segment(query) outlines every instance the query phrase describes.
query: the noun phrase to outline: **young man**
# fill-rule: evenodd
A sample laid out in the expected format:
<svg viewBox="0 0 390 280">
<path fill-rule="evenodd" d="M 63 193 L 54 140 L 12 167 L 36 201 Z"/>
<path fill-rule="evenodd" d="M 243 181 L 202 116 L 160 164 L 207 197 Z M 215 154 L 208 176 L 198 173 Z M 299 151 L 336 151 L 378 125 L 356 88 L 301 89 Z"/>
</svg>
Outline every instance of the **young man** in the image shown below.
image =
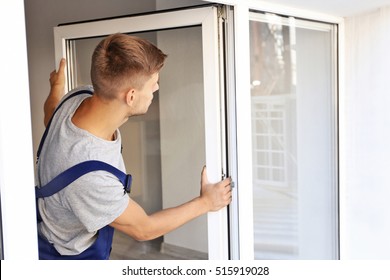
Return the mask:
<svg viewBox="0 0 390 280">
<path fill-rule="evenodd" d="M 38 160 L 38 186 L 43 186 L 66 169 L 86 160 L 97 160 L 106 162 L 123 171 L 125 170 L 121 152 L 121 136 L 118 128 L 127 121 L 129 117 L 146 113 L 153 99 L 153 93 L 159 89 L 158 78 L 166 56 L 156 47 L 147 41 L 139 38 L 122 34 L 114 34 L 100 42 L 92 55 L 91 78 L 93 87 L 86 87 L 77 89 L 78 94 L 64 102 L 58 111 L 54 112 L 58 104 L 76 90 L 63 97 L 65 59 L 61 61 L 58 72 L 53 71 L 50 76 L 51 91 L 44 105 L 45 125 L 51 120 L 49 129 Z M 108 259 L 110 252 L 114 227 L 137 240 L 150 240 L 165 234 L 195 218 L 210 211 L 216 211 L 231 203 L 231 179 L 229 178 L 215 184 L 209 183 L 205 167 L 201 175 L 200 195 L 187 203 L 149 215 L 123 191 L 123 187 L 116 177 L 105 171 L 95 171 L 82 176 L 62 190 L 48 197 L 38 200 L 38 209 L 43 221 L 38 224 L 40 251 L 40 259 Z"/>
</svg>

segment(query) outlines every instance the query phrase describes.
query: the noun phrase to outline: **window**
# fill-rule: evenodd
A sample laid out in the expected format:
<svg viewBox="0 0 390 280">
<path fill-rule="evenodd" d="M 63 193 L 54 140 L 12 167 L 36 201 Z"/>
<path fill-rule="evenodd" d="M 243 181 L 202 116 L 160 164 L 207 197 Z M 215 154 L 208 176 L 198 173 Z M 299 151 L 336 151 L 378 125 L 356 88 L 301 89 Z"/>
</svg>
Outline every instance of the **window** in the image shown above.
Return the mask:
<svg viewBox="0 0 390 280">
<path fill-rule="evenodd" d="M 218 8 L 213 6 L 206 7 L 168 11 L 81 23 L 65 24 L 55 28 L 56 56 L 58 62 L 63 55 L 67 57 L 68 80 L 67 87 L 71 89 L 89 82 L 89 71 L 90 59 L 94 48 L 103 37 L 116 32 L 126 33 L 145 38 L 154 43 L 164 52 L 168 54 L 168 58 L 160 74 L 159 82 L 160 86 L 159 93 L 154 94 L 154 100 L 147 114 L 132 118 L 121 127 L 123 155 L 127 169 L 133 176 L 132 198 L 136 201 L 149 213 L 181 204 L 199 195 L 199 184 L 201 168 L 206 164 L 210 181 L 221 180 L 221 128 L 219 74 L 218 23 Z M 227 213 L 226 209 L 212 215 L 204 215 L 167 234 L 150 247 L 160 247 L 181 259 L 227 258 L 227 239 L 215 235 L 216 229 L 227 228 Z M 117 258 L 135 258 L 128 255 L 132 248 L 122 248 L 114 241 L 113 248 L 122 251 L 124 255 Z"/>
<path fill-rule="evenodd" d="M 331 24 L 321 23 L 274 15 L 254 12 L 250 14 L 250 40 L 252 147 L 253 199 L 254 259 L 337 259 L 337 166 L 336 69 L 335 26 Z"/>
</svg>

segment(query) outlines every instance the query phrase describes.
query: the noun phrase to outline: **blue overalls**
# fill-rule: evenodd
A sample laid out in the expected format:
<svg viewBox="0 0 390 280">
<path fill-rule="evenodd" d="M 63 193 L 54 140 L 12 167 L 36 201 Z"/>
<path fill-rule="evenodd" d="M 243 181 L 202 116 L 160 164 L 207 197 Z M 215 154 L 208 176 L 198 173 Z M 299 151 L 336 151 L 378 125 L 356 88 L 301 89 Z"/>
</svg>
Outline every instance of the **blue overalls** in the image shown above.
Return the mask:
<svg viewBox="0 0 390 280">
<path fill-rule="evenodd" d="M 87 249 L 83 252 L 77 255 L 63 255 L 59 254 L 52 244 L 45 238 L 38 234 L 39 256 L 39 260 L 105 260 L 109 259 L 113 239 L 114 229 L 108 225 L 98 231 L 98 236 L 95 242 Z"/>
</svg>

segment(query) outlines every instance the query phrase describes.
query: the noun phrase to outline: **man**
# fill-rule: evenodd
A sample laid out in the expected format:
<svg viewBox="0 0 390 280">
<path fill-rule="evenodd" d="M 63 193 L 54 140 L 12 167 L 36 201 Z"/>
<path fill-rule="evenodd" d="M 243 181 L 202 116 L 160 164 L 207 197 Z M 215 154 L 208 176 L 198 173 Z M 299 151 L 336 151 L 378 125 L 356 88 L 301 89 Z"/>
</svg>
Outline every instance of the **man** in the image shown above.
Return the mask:
<svg viewBox="0 0 390 280">
<path fill-rule="evenodd" d="M 50 125 L 38 162 L 38 186 L 43 186 L 66 169 L 86 160 L 97 160 L 106 162 L 121 170 L 125 170 L 121 152 L 121 137 L 118 128 L 127 121 L 129 117 L 146 113 L 153 99 L 153 93 L 159 89 L 158 78 L 166 57 L 159 49 L 147 41 L 136 37 L 122 34 L 114 34 L 101 41 L 92 55 L 91 78 L 93 87 L 77 88 L 79 94 L 63 102 L 60 109 L 53 114 L 59 103 L 75 91 L 69 93 L 63 98 L 65 59 L 61 60 L 58 72 L 53 71 L 50 76 L 51 91 L 44 105 L 45 125 Z M 41 259 L 108 259 L 112 242 L 113 228 L 121 231 L 137 240 L 150 240 L 166 234 L 193 219 L 210 211 L 216 211 L 231 203 L 231 179 L 229 178 L 215 184 L 209 183 L 205 167 L 201 176 L 201 188 L 199 197 L 173 208 L 165 209 L 151 215 L 146 214 L 144 210 L 123 191 L 123 187 L 116 177 L 105 171 L 94 171 L 81 177 L 59 192 L 38 201 L 38 206 L 42 221 L 38 224 Z"/>
</svg>

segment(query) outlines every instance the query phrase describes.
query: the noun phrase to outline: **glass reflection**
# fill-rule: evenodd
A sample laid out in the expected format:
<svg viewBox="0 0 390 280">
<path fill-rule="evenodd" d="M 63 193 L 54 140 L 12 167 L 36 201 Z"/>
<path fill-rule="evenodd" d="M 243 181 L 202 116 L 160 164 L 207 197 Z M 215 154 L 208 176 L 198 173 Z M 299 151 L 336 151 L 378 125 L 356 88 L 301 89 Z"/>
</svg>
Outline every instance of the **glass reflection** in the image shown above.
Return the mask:
<svg viewBox="0 0 390 280">
<path fill-rule="evenodd" d="M 332 103 L 335 95 L 333 82 L 334 64 L 331 25 L 324 25 L 319 29 L 312 26 L 310 22 L 296 26 L 296 21 L 274 15 L 253 14 L 253 18 L 250 22 L 251 92 L 252 116 L 252 131 L 254 218 L 254 250 L 256 259 L 321 259 L 334 258 L 337 251 L 335 229 L 337 223 L 335 213 L 336 197 L 334 180 L 335 176 L 334 131 L 335 123 Z M 312 224 L 313 218 L 321 221 Z M 312 170 L 313 165 L 318 166 L 317 170 Z M 322 245 L 312 246 L 320 241 Z"/>
</svg>

